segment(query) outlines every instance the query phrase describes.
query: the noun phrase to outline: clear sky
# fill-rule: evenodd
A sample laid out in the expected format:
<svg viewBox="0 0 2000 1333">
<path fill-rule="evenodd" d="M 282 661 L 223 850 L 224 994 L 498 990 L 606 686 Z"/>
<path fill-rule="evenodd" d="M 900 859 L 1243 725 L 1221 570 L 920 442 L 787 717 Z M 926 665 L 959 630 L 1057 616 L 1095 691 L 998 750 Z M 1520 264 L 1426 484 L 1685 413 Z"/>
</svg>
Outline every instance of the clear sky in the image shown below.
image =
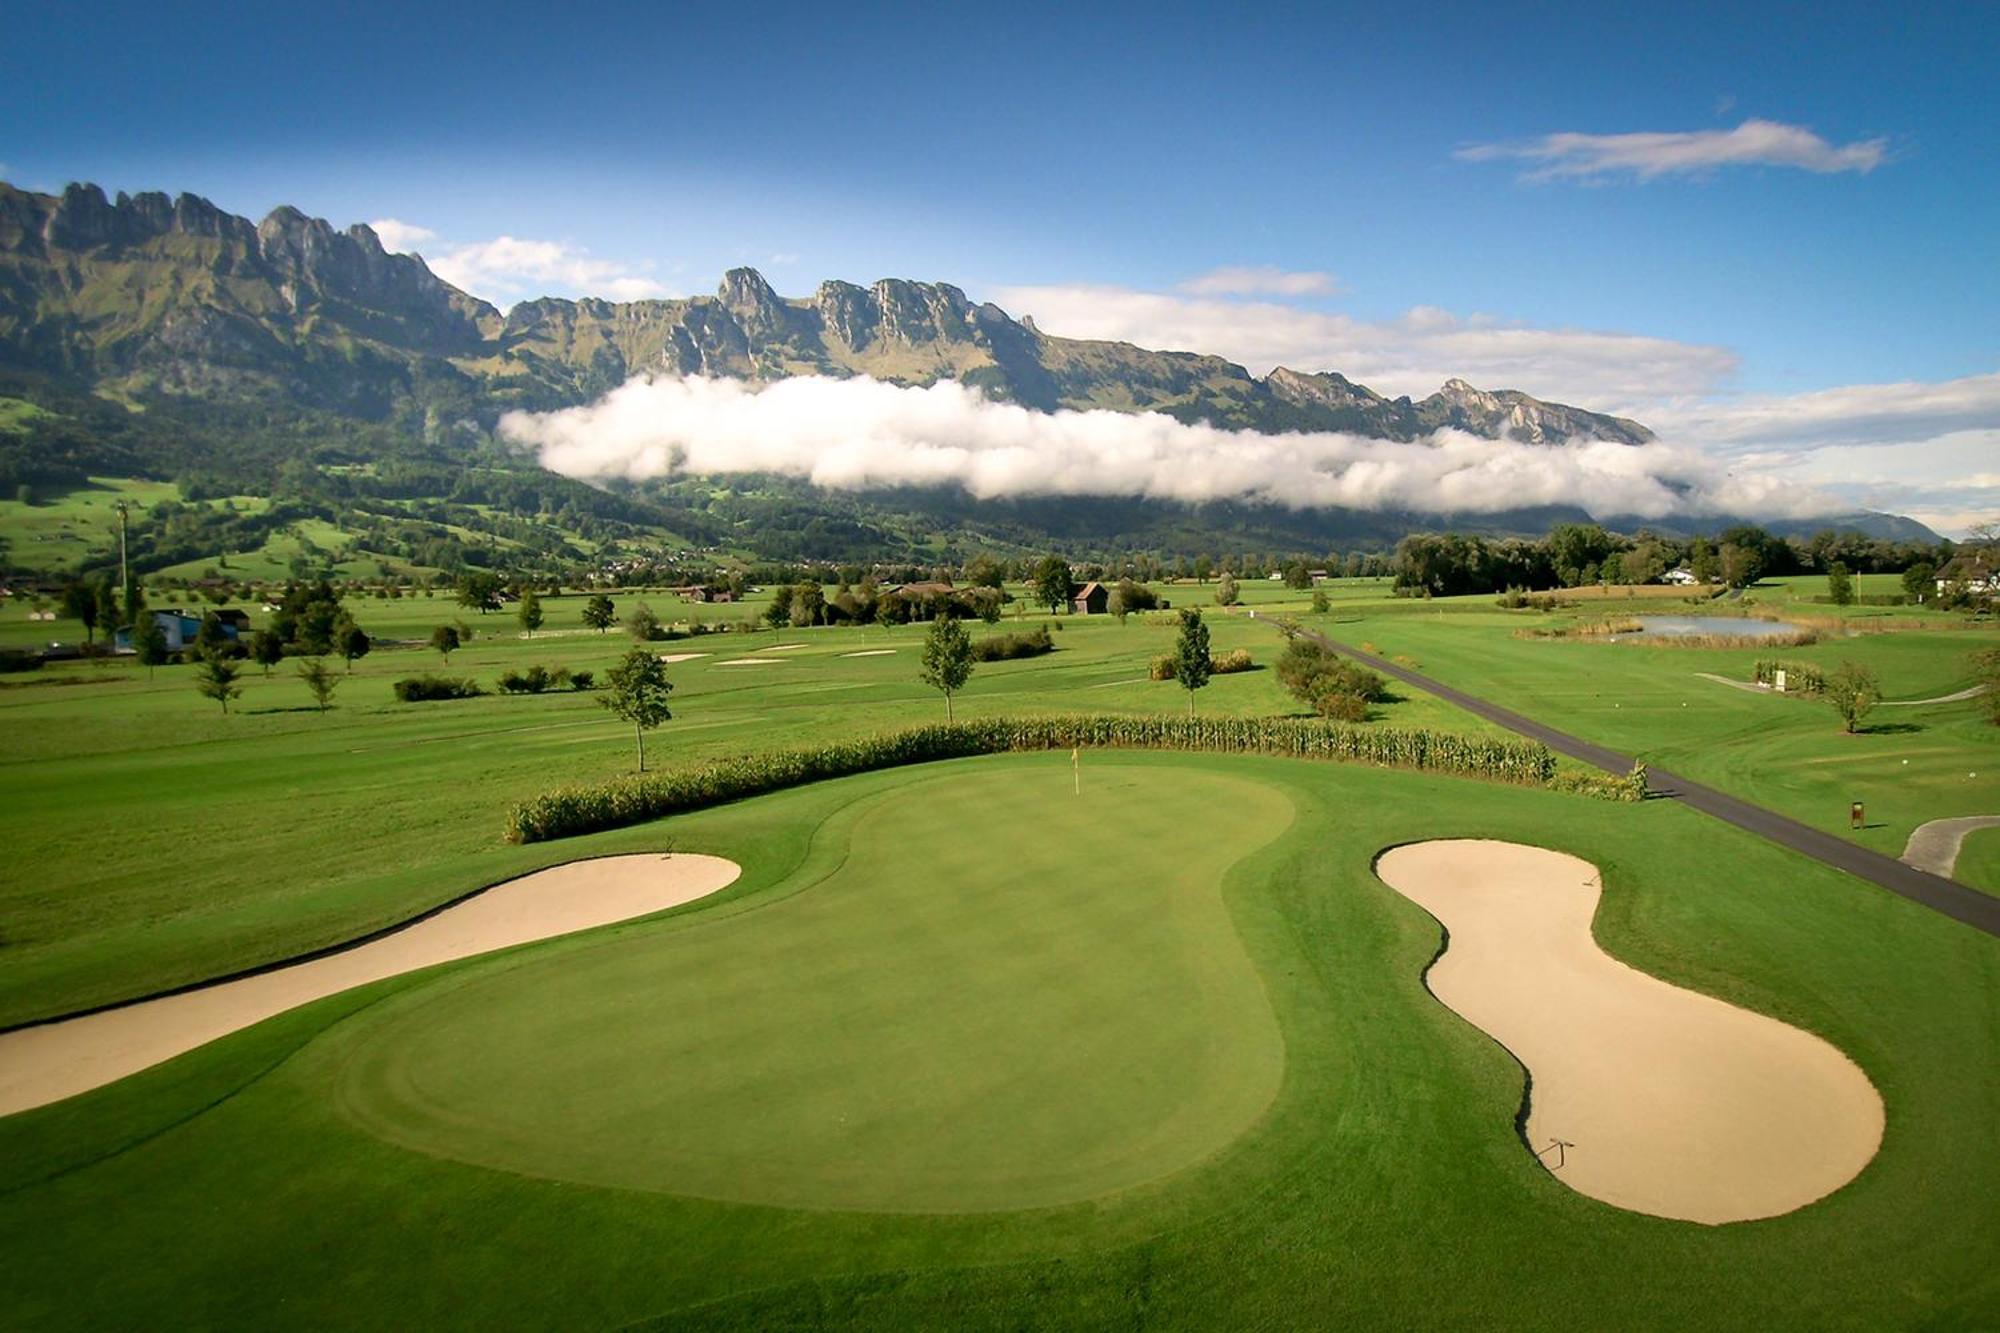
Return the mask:
<svg viewBox="0 0 2000 1333">
<path fill-rule="evenodd" d="M 707 292 L 725 266 L 753 263 L 785 294 L 805 294 L 824 277 L 946 279 L 1057 331 L 1200 347 L 1252 363 L 1342 370 L 1393 392 L 1424 392 L 1447 374 L 1706 428 L 1748 458 L 1802 449 L 1801 439 L 1743 432 L 1741 405 L 1781 403 L 1789 419 L 1824 415 L 1823 392 L 1909 381 L 1931 389 L 1921 422 L 1837 434 L 1842 448 L 1931 443 L 1928 486 L 1999 490 L 2000 365 L 2000 5 L 1739 6 L 1386 5 L 1250 10 L 1219 6 L 520 6 L 489 3 L 284 7 L 239 12 L 211 4 L 14 6 L 0 156 L 6 178 L 35 189 L 94 179 L 110 190 L 192 190 L 253 218 L 284 202 L 339 223 L 394 220 L 384 237 L 501 305 L 531 294 Z"/>
</svg>

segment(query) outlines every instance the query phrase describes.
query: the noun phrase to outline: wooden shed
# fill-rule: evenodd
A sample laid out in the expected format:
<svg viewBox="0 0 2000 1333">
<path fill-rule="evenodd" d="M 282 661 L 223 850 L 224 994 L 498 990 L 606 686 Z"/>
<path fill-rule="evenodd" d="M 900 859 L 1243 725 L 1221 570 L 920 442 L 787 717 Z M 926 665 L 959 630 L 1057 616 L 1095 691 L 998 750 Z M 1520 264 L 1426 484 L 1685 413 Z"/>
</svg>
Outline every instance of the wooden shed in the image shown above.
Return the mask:
<svg viewBox="0 0 2000 1333">
<path fill-rule="evenodd" d="M 1083 615 L 1105 614 L 1108 607 L 1108 592 L 1099 581 L 1091 581 L 1078 590 L 1073 599 L 1073 608 L 1076 614 Z"/>
</svg>

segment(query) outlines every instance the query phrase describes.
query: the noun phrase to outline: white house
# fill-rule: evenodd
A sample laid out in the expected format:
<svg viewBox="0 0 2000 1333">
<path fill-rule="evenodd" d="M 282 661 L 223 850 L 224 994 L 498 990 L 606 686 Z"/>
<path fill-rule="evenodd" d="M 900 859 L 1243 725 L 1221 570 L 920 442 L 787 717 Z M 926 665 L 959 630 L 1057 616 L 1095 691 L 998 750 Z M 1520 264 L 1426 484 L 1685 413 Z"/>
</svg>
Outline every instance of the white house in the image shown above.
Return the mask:
<svg viewBox="0 0 2000 1333">
<path fill-rule="evenodd" d="M 1662 582 L 1669 585 L 1688 586 L 1699 583 L 1697 577 L 1687 568 L 1683 566 L 1666 572 L 1661 577 Z"/>
<path fill-rule="evenodd" d="M 1951 583 L 1962 583 L 1970 593 L 1992 594 L 2000 591 L 2000 568 L 1982 553 L 1971 555 L 1959 555 L 1937 571 L 1936 584 L 1939 592 L 1943 594 Z"/>
</svg>

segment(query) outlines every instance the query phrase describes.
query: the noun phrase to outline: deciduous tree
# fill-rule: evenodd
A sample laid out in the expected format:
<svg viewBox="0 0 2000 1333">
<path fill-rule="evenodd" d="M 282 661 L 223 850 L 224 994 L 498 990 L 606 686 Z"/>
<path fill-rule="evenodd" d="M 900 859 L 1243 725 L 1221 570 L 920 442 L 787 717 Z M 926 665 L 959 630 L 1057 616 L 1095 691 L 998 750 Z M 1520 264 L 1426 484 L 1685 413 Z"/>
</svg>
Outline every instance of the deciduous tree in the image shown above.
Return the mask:
<svg viewBox="0 0 2000 1333">
<path fill-rule="evenodd" d="M 582 613 L 582 621 L 587 627 L 594 628 L 601 634 L 618 620 L 613 601 L 609 596 L 602 594 L 595 594 L 587 602 Z"/>
<path fill-rule="evenodd" d="M 220 656 L 200 656 L 195 677 L 196 690 L 204 697 L 217 700 L 226 715 L 231 700 L 241 696 L 242 687 L 238 680 L 239 669 L 234 662 Z"/>
<path fill-rule="evenodd" d="M 921 681 L 944 694 L 948 721 L 953 720 L 952 696 L 965 685 L 973 671 L 972 647 L 969 635 L 954 615 L 945 612 L 933 620 L 925 640 L 920 671 Z"/>
<path fill-rule="evenodd" d="M 329 670 L 321 659 L 315 658 L 298 663 L 298 674 L 314 698 L 317 709 L 323 713 L 330 708 L 333 694 L 341 679 Z"/>
<path fill-rule="evenodd" d="M 1179 611 L 1180 628 L 1175 650 L 1175 666 L 1176 678 L 1188 693 L 1190 716 L 1194 714 L 1194 692 L 1208 685 L 1212 671 L 1209 628 L 1203 623 L 1201 612 L 1190 608 Z"/>
<path fill-rule="evenodd" d="M 1856 732 L 1859 721 L 1879 702 L 1881 692 L 1878 678 L 1870 667 L 1847 660 L 1826 676 L 1823 690 L 1824 696 L 1842 719 L 1846 733 Z"/>
<path fill-rule="evenodd" d="M 645 771 L 644 734 L 673 717 L 667 700 L 673 688 L 657 655 L 647 648 L 634 646 L 607 673 L 607 690 L 598 696 L 598 702 L 616 715 L 634 725 L 639 773 Z"/>
</svg>

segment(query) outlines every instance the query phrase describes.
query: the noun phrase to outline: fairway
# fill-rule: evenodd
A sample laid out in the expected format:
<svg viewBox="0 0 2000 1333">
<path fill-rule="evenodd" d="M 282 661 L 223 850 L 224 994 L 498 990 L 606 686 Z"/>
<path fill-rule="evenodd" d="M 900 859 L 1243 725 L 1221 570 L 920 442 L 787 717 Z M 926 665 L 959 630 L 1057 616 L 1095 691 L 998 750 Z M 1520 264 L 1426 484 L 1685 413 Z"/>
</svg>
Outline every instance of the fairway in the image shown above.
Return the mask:
<svg viewBox="0 0 2000 1333">
<path fill-rule="evenodd" d="M 412 994 L 357 1021 L 345 1042 L 338 1097 L 347 1115 L 390 1141 L 434 1155 L 577 1182 L 800 1207 L 959 1213 L 1075 1202 L 1172 1172 L 1226 1147 L 1265 1110 L 1281 1081 L 1283 1048 L 1266 996 L 1223 906 L 1220 890 L 1234 862 L 1285 832 L 1293 807 L 1282 791 L 1255 781 L 1110 764 L 1091 768 L 1089 801 L 1008 770 L 930 777 L 837 813 L 818 836 L 833 869 L 769 908 L 661 939 L 643 937 Z"/>
</svg>

